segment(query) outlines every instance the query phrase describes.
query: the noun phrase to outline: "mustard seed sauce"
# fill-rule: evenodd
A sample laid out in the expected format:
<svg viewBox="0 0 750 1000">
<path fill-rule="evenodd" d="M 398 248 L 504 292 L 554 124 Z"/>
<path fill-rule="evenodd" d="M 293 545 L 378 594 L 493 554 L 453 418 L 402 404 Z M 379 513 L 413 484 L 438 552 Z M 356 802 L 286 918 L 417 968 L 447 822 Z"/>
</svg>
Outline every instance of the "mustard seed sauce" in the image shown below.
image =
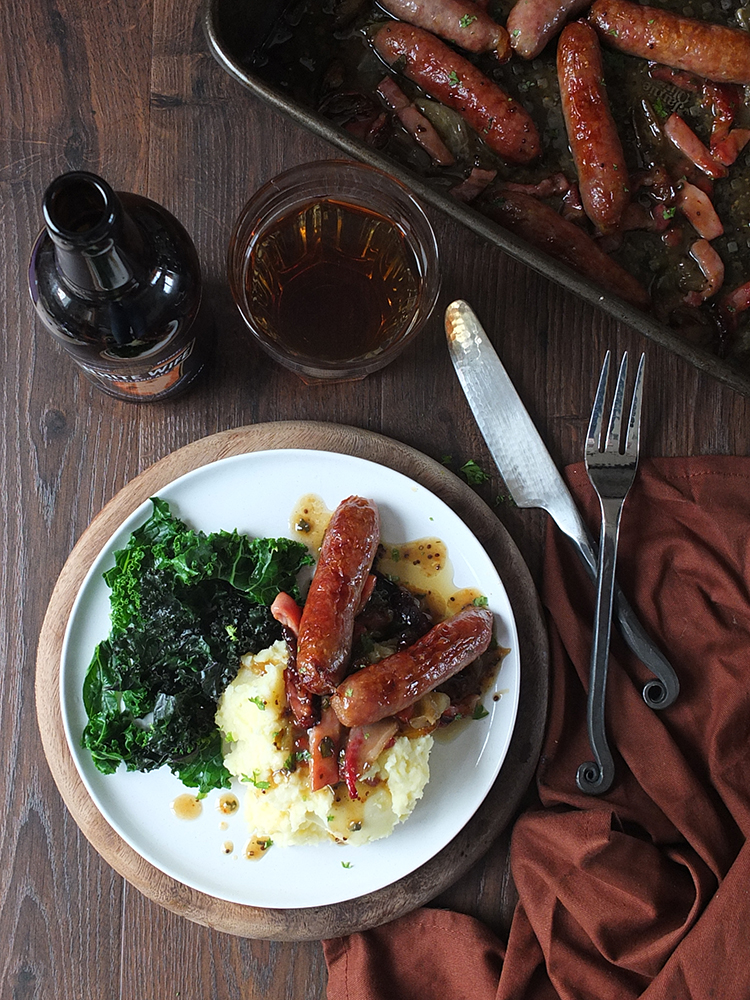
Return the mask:
<svg viewBox="0 0 750 1000">
<path fill-rule="evenodd" d="M 244 855 L 246 859 L 255 861 L 259 860 L 264 856 L 271 844 L 270 838 L 266 837 L 255 837 L 249 841 L 245 848 Z"/>
<path fill-rule="evenodd" d="M 193 820 L 202 814 L 202 805 L 201 800 L 194 795 L 185 793 L 178 796 L 172 801 L 171 806 L 173 812 L 178 819 L 185 820 Z"/>
<path fill-rule="evenodd" d="M 399 545 L 382 544 L 375 562 L 376 570 L 417 595 L 423 595 L 427 608 L 436 620 L 445 619 L 482 598 L 481 592 L 474 588 L 457 588 L 454 582 L 452 565 L 448 557 L 446 543 L 435 537 L 427 537 Z"/>
<path fill-rule="evenodd" d="M 307 494 L 302 496 L 293 509 L 290 520 L 292 538 L 304 544 L 315 556 L 319 553 L 325 532 L 333 512 L 325 504 L 320 496 L 313 494 Z"/>
</svg>

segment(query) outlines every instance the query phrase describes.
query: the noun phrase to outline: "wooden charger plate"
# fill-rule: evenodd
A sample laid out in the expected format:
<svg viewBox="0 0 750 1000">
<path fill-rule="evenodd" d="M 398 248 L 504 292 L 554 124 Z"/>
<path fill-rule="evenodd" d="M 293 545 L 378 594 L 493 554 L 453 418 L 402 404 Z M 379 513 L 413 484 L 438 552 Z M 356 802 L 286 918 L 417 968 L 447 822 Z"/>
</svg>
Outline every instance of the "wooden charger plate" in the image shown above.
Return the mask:
<svg viewBox="0 0 750 1000">
<path fill-rule="evenodd" d="M 121 876 L 155 902 L 188 919 L 227 933 L 268 940 L 313 940 L 346 934 L 385 923 L 429 901 L 464 874 L 486 851 L 511 820 L 534 774 L 545 726 L 548 690 L 548 651 L 546 631 L 537 592 L 520 553 L 495 515 L 467 485 L 432 459 L 392 439 L 352 427 L 318 422 L 272 422 L 226 431 L 201 439 L 165 457 L 125 486 L 92 521 L 66 561 L 53 592 L 42 627 L 37 651 L 36 682 L 37 716 L 45 754 L 55 782 L 71 814 L 91 845 Z M 441 498 L 463 519 L 490 556 L 507 590 L 516 620 L 520 646 L 521 680 L 518 715 L 508 752 L 498 777 L 482 805 L 457 836 L 431 860 L 401 880 L 372 893 L 333 905 L 294 909 L 259 908 L 228 902 L 192 889 L 153 867 L 119 837 L 99 812 L 80 779 L 64 734 L 59 692 L 62 645 L 68 619 L 79 588 L 96 557 L 119 526 L 138 506 L 181 475 L 223 458 L 251 452 L 286 448 L 307 448 L 352 455 L 385 465 L 415 480 Z"/>
</svg>

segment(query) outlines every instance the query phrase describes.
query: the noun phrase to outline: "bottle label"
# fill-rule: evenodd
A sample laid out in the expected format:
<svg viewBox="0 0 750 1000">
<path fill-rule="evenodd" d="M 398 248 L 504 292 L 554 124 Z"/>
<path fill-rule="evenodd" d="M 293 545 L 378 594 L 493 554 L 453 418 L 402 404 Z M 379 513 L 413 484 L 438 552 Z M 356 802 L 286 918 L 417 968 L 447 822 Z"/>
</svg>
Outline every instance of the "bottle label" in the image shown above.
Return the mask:
<svg viewBox="0 0 750 1000">
<path fill-rule="evenodd" d="M 100 382 L 110 391 L 118 394 L 140 398 L 156 398 L 171 392 L 181 380 L 194 374 L 193 367 L 186 364 L 193 353 L 195 342 L 194 338 L 182 349 L 145 372 L 136 374 L 126 374 L 119 372 L 107 372 L 78 361 L 79 365 L 95 380 Z"/>
</svg>

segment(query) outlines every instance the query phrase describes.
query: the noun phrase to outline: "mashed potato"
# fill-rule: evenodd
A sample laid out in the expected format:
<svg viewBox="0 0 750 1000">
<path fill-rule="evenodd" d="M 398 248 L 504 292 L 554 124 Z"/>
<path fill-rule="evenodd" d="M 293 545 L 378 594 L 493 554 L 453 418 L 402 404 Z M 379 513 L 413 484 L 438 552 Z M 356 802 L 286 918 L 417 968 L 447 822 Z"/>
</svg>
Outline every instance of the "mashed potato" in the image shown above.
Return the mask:
<svg viewBox="0 0 750 1000">
<path fill-rule="evenodd" d="M 366 781 L 358 782 L 359 801 L 351 801 L 344 785 L 310 791 L 308 766 L 295 752 L 291 719 L 287 710 L 283 674 L 287 659 L 286 644 L 281 640 L 259 654 L 244 656 L 241 669 L 219 701 L 216 720 L 225 740 L 225 765 L 247 788 L 244 807 L 251 837 L 268 838 L 283 846 L 330 839 L 355 846 L 390 835 L 396 824 L 407 818 L 422 795 L 429 776 L 428 758 L 433 741 L 430 735 L 397 738 L 393 746 L 384 751 L 366 774 Z"/>
</svg>

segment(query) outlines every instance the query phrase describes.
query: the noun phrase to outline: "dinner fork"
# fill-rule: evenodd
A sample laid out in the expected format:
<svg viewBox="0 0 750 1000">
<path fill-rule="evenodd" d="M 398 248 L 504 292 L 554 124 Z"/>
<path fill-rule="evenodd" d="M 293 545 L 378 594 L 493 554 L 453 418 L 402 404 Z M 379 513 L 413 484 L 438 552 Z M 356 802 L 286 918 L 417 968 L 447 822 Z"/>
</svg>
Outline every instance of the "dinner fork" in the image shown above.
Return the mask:
<svg viewBox="0 0 750 1000">
<path fill-rule="evenodd" d="M 605 701 L 618 539 L 622 507 L 635 477 L 638 462 L 643 376 L 646 354 L 641 355 L 635 382 L 624 444 L 621 429 L 628 364 L 627 351 L 622 357 L 605 439 L 602 443 L 605 402 L 609 377 L 610 355 L 608 350 L 603 363 L 586 439 L 585 462 L 589 478 L 598 496 L 601 510 L 601 523 L 597 578 L 597 594 L 587 707 L 587 725 L 590 745 L 596 760 L 580 764 L 575 778 L 579 789 L 588 794 L 602 794 L 609 789 L 614 778 L 614 761 L 607 742 L 605 722 Z"/>
</svg>

